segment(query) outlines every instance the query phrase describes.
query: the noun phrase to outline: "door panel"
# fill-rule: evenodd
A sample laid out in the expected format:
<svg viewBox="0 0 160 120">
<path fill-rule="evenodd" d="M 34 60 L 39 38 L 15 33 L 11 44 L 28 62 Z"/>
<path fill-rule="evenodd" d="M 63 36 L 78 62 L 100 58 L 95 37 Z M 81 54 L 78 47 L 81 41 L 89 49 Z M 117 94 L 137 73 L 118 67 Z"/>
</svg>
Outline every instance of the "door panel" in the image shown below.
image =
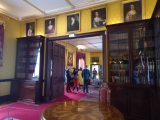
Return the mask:
<svg viewBox="0 0 160 120">
<path fill-rule="evenodd" d="M 58 44 L 53 42 L 49 42 L 48 45 L 51 48 L 47 48 L 51 51 L 48 51 L 47 60 L 47 75 L 46 82 L 47 80 L 46 91 L 46 101 L 51 100 L 64 95 L 64 79 L 65 63 L 64 65 L 65 61 L 65 50 L 64 46 Z"/>
</svg>

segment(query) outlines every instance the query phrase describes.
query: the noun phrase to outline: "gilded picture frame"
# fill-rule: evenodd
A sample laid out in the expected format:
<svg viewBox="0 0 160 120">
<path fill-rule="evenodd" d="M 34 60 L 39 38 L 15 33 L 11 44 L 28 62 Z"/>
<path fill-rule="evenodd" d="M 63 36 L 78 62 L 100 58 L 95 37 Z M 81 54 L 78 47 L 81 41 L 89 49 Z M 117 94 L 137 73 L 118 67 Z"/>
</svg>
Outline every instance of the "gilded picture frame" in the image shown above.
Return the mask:
<svg viewBox="0 0 160 120">
<path fill-rule="evenodd" d="M 122 2 L 123 8 L 123 16 L 124 22 L 128 22 L 133 21 L 142 20 L 142 0 L 130 0 Z"/>
<path fill-rule="evenodd" d="M 44 31 L 45 33 L 46 34 L 55 34 L 56 32 L 56 17 L 51 17 L 53 18 L 46 18 L 45 21 L 45 27 L 44 25 L 45 29 Z"/>
<path fill-rule="evenodd" d="M 34 21 L 30 21 L 32 22 L 26 22 L 26 36 L 35 36 L 36 34 L 36 22 Z"/>
<path fill-rule="evenodd" d="M 104 26 L 106 22 L 106 8 L 104 7 L 100 8 L 98 8 L 91 11 L 91 28 L 98 28 Z"/>
<path fill-rule="evenodd" d="M 67 59 L 68 57 L 67 62 L 67 66 L 73 66 L 73 53 L 72 52 L 68 52 L 68 56 Z"/>
<path fill-rule="evenodd" d="M 66 17 L 67 29 L 67 33 L 70 32 L 74 32 L 72 31 L 76 32 L 74 31 L 80 31 L 80 12 L 75 12 L 77 13 L 68 14 Z"/>
</svg>

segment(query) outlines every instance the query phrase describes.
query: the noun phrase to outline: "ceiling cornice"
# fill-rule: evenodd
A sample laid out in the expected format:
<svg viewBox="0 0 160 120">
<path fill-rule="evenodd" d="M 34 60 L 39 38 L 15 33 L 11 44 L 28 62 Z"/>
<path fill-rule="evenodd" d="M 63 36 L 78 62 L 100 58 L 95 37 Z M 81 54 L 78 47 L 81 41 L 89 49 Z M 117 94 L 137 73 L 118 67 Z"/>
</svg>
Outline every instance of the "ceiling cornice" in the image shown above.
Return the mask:
<svg viewBox="0 0 160 120">
<path fill-rule="evenodd" d="M 24 2 L 36 9 L 44 15 L 46 15 L 45 11 L 42 10 L 27 0 L 23 0 Z"/>
<path fill-rule="evenodd" d="M 108 2 L 109 1 L 105 2 L 104 1 L 102 2 L 96 3 L 89 5 L 83 6 L 79 6 L 81 7 L 75 6 L 75 7 L 71 9 L 71 8 L 67 10 L 66 9 L 64 13 L 64 11 L 49 13 L 49 14 L 46 12 L 47 15 L 56 15 L 65 13 L 69 12 L 78 11 L 76 10 L 81 10 L 94 7 L 97 6 L 103 5 L 108 3 L 117 1 L 119 0 L 111 0 Z M 69 0 L 67 0 L 67 1 L 68 1 Z"/>
<path fill-rule="evenodd" d="M 52 12 L 47 13 L 46 11 L 46 16 L 53 16 L 66 13 L 75 11 L 80 10 L 91 8 L 97 6 L 104 5 L 108 3 L 119 1 L 120 0 L 111 0 L 108 2 L 109 1 L 104 1 L 99 3 L 95 3 L 90 5 L 83 6 L 71 8 L 69 8 L 64 11 L 56 12 L 55 12 L 50 13 Z"/>
<path fill-rule="evenodd" d="M 70 0 L 65 0 L 72 8 L 76 8 L 75 7 L 71 2 Z"/>
<path fill-rule="evenodd" d="M 6 11 L 5 10 L 0 8 L 0 13 L 5 15 L 16 20 L 21 20 L 16 16 L 14 16 L 10 14 Z"/>
<path fill-rule="evenodd" d="M 1 13 L 6 15 L 16 20 L 23 21 L 25 21 L 31 19 L 36 19 L 44 17 L 47 17 L 54 16 L 70 12 L 72 12 L 85 9 L 91 8 L 97 6 L 104 5 L 108 3 L 119 1 L 120 0 L 112 0 L 99 2 L 95 2 L 89 5 L 81 6 L 74 6 L 72 2 L 69 0 L 64 0 L 72 7 L 70 8 L 66 8 L 61 11 L 58 12 L 58 9 L 56 12 L 52 11 L 54 12 L 50 12 L 44 11 L 33 4 L 27 0 L 22 0 L 37 10 L 42 13 L 42 15 L 34 16 L 34 15 L 26 17 L 19 18 L 18 16 L 14 16 L 10 14 L 2 9 L 0 9 L 0 11 Z"/>
</svg>

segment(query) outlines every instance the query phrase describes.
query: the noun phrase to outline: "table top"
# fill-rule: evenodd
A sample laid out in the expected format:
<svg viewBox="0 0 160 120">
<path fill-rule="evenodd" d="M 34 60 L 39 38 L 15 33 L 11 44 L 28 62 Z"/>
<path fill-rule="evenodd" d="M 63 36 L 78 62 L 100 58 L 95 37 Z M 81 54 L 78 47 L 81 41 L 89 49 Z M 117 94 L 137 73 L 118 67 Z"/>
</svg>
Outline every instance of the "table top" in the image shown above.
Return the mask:
<svg viewBox="0 0 160 120">
<path fill-rule="evenodd" d="M 66 102 L 61 102 L 49 107 L 45 110 L 44 111 L 42 115 L 42 120 L 124 120 L 123 115 L 114 107 L 110 105 L 109 106 L 102 104 L 97 103 L 99 102 L 85 101 L 64 101 Z"/>
</svg>

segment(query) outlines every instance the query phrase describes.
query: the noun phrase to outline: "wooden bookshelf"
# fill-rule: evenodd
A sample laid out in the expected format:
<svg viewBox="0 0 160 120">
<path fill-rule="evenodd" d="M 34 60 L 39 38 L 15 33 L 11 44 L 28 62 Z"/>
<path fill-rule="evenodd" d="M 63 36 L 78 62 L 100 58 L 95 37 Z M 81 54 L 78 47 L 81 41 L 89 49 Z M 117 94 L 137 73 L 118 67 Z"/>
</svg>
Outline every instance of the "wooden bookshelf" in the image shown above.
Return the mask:
<svg viewBox="0 0 160 120">
<path fill-rule="evenodd" d="M 19 82 L 19 95 L 18 99 L 20 100 L 27 101 L 31 101 L 37 103 L 39 103 L 42 99 L 42 92 L 43 74 L 43 68 L 44 50 L 44 37 L 42 36 L 31 36 L 33 37 L 29 37 L 17 38 L 17 47 L 16 64 L 15 77 Z"/>
</svg>

